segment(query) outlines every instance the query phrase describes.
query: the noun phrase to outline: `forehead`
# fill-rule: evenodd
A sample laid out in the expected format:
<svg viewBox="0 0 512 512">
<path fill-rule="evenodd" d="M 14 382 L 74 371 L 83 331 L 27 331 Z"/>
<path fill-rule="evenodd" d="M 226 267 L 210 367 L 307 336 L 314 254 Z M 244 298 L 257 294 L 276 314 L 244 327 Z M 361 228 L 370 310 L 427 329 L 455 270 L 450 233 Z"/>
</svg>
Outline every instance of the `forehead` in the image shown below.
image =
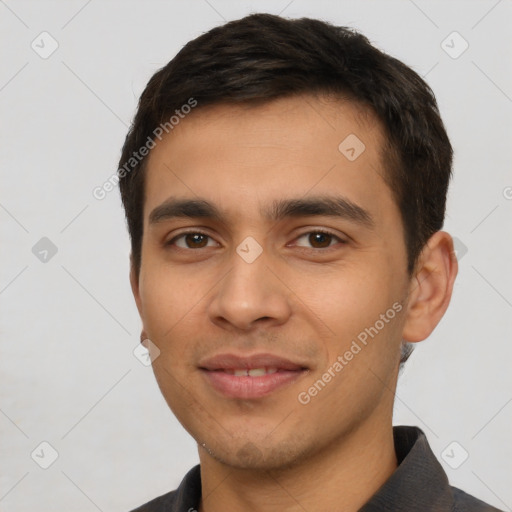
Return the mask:
<svg viewBox="0 0 512 512">
<path fill-rule="evenodd" d="M 144 218 L 146 223 L 152 209 L 172 196 L 179 198 L 205 197 L 232 216 L 256 215 L 269 201 L 331 193 L 342 194 L 356 203 L 370 205 L 377 216 L 384 209 L 393 207 L 391 193 L 382 178 L 384 171 L 382 164 L 383 130 L 373 114 L 357 103 L 314 96 L 296 96 L 280 99 L 256 106 L 245 104 L 221 104 L 203 107 L 199 105 L 152 149 L 146 166 Z"/>
</svg>

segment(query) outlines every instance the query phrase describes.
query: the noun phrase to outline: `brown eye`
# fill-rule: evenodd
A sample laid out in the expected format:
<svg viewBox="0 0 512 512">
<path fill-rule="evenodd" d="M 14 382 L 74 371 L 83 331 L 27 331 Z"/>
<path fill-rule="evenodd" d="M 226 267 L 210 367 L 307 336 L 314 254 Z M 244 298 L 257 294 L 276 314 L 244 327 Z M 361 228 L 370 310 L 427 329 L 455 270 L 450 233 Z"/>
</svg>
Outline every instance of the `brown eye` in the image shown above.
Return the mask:
<svg viewBox="0 0 512 512">
<path fill-rule="evenodd" d="M 313 233 L 309 234 L 308 240 L 312 247 L 317 248 L 324 248 L 328 247 L 331 243 L 333 237 L 329 234 L 318 232 L 320 233 Z"/>
<path fill-rule="evenodd" d="M 215 245 L 214 240 L 209 236 L 205 234 L 198 232 L 190 232 L 188 233 L 183 233 L 177 236 L 167 243 L 166 245 L 170 246 L 174 245 L 182 249 L 200 249 L 209 246 Z"/>
<path fill-rule="evenodd" d="M 296 245 L 301 247 L 305 247 L 315 249 L 326 249 L 338 243 L 344 243 L 344 241 L 337 236 L 333 234 L 327 232 L 319 231 L 312 231 L 299 236 L 297 239 Z"/>
<path fill-rule="evenodd" d="M 208 238 L 206 235 L 198 234 L 187 234 L 185 237 L 185 242 L 188 248 L 198 248 L 205 247 L 207 244 Z"/>
</svg>

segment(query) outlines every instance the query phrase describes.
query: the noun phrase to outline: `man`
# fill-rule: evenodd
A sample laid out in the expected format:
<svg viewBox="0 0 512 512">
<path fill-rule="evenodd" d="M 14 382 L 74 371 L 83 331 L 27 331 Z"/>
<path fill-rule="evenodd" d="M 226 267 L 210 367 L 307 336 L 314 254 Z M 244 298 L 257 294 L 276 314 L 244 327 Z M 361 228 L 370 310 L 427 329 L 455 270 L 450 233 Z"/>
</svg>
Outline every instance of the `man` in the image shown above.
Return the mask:
<svg viewBox="0 0 512 512">
<path fill-rule="evenodd" d="M 442 230 L 453 152 L 431 91 L 415 71 L 371 46 L 365 36 L 312 19 L 290 20 L 260 13 L 219 27 L 188 43 L 171 62 L 152 77 L 141 97 L 137 113 L 123 148 L 118 174 L 131 240 L 131 285 L 143 325 L 141 340 L 149 349 L 157 382 L 170 408 L 198 444 L 200 464 L 189 472 L 177 490 L 141 506 L 138 511 L 454 511 L 490 511 L 494 508 L 450 486 L 422 431 L 415 427 L 392 427 L 392 407 L 399 369 L 410 353 L 411 344 L 429 337 L 447 309 L 458 268 L 451 236 Z"/>
</svg>

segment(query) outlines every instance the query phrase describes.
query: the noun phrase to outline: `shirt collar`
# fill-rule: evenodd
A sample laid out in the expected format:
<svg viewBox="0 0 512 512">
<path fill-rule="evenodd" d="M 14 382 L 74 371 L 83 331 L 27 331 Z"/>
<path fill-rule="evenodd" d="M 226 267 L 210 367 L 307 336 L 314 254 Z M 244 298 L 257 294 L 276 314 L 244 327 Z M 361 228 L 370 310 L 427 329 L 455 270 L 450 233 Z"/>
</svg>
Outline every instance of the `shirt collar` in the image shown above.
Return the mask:
<svg viewBox="0 0 512 512">
<path fill-rule="evenodd" d="M 419 428 L 408 426 L 394 426 L 393 430 L 395 449 L 398 465 L 397 469 L 383 485 L 358 512 L 408 512 L 412 510 L 418 510 L 429 512 L 452 511 L 453 501 L 453 495 L 446 474 L 430 448 L 425 435 Z M 177 512 L 186 512 L 198 509 L 201 492 L 200 466 L 198 464 L 188 472 L 174 495 L 173 510 Z"/>
<path fill-rule="evenodd" d="M 360 512 L 398 512 L 414 510 L 429 511 L 452 511 L 453 499 L 453 494 L 447 477 L 442 467 L 431 450 L 425 435 L 419 428 L 408 426 L 395 426 L 393 430 L 395 449 L 398 465 L 395 471 L 383 485 L 360 510 Z"/>
</svg>

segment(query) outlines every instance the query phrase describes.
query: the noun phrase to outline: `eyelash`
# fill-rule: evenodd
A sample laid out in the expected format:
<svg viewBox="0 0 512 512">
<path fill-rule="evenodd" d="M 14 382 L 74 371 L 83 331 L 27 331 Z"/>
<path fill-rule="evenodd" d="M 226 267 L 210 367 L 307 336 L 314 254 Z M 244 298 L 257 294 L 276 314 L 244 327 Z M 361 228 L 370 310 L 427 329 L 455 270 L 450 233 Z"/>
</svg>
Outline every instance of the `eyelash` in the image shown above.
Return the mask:
<svg viewBox="0 0 512 512">
<path fill-rule="evenodd" d="M 321 229 L 315 229 L 310 231 L 305 232 L 297 236 L 295 240 L 297 240 L 307 235 L 314 234 L 322 234 L 330 236 L 338 241 L 338 243 L 344 244 L 348 243 L 335 234 L 327 230 Z M 191 234 L 194 235 L 202 235 L 207 237 L 210 239 L 214 238 L 206 233 L 199 231 L 193 230 L 189 230 L 181 233 L 170 240 L 163 245 L 167 247 L 174 246 L 175 242 L 181 238 Z M 319 248 L 298 246 L 299 248 L 307 250 L 311 250 L 317 252 L 325 252 L 335 248 L 335 246 L 329 246 L 325 248 Z M 194 251 L 199 249 L 177 247 L 176 249 L 188 251 L 186 250 Z"/>
<path fill-rule="evenodd" d="M 328 230 L 322 229 L 321 228 L 305 232 L 296 237 L 296 240 L 308 235 L 315 234 L 322 234 L 330 236 L 333 240 L 337 240 L 337 243 L 332 246 L 330 245 L 325 248 L 320 248 L 297 246 L 302 249 L 311 250 L 316 252 L 320 251 L 325 252 L 336 249 L 337 244 L 341 244 L 343 245 L 347 243 L 344 239 L 340 238 L 339 236 Z"/>
</svg>

